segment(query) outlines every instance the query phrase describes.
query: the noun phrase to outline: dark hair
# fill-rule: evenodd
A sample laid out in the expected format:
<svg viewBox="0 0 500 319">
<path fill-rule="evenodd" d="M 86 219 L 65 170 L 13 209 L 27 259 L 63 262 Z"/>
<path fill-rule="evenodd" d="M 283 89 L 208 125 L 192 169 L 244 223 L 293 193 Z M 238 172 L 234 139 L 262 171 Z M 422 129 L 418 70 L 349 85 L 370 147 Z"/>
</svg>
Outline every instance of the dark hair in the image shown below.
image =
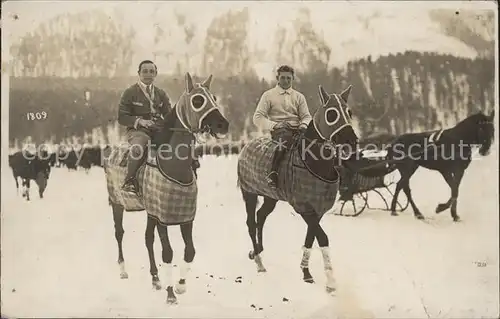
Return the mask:
<svg viewBox="0 0 500 319">
<path fill-rule="evenodd" d="M 285 65 L 281 65 L 277 70 L 277 76 L 279 76 L 281 72 L 288 72 L 292 73 L 292 76 L 294 76 L 294 70 L 291 66 Z"/>
<path fill-rule="evenodd" d="M 155 63 L 153 61 L 149 60 L 144 60 L 141 62 L 140 63 L 138 67 L 138 72 L 140 72 L 142 67 L 144 64 L 148 64 L 150 63 L 154 65 L 155 69 L 155 71 L 157 71 L 157 67 Z"/>
</svg>

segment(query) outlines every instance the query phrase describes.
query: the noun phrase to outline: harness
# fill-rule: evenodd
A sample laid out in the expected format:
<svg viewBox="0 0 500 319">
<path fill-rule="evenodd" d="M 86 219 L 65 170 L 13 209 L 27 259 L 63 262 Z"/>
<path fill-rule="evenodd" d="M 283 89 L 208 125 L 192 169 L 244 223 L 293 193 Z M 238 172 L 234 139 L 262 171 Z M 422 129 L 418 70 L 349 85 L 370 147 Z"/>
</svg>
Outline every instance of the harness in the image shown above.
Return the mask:
<svg viewBox="0 0 500 319">
<path fill-rule="evenodd" d="M 294 150 L 298 150 L 299 144 L 302 140 L 308 141 L 308 142 L 317 144 L 318 145 L 327 145 L 330 150 L 335 150 L 335 144 L 329 141 L 321 139 L 312 139 L 307 137 L 301 132 L 297 130 L 299 132 L 295 132 L 290 149 L 289 154 L 289 159 L 291 159 Z M 322 177 L 315 173 L 307 163 L 303 157 L 303 154 L 300 154 L 301 161 L 304 166 L 303 168 L 307 169 L 311 175 L 325 182 L 330 183 L 338 181 L 338 177 L 334 181 L 325 179 L 326 178 Z M 335 171 L 337 172 L 337 176 L 339 176 L 338 171 L 334 166 Z"/>
</svg>

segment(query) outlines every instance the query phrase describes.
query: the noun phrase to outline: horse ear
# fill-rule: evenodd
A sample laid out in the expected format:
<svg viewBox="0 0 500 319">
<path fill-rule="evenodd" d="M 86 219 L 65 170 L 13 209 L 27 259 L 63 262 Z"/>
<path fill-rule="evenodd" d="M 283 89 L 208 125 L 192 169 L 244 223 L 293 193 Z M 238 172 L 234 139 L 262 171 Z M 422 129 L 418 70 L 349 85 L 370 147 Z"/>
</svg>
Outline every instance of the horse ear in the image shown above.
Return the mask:
<svg viewBox="0 0 500 319">
<path fill-rule="evenodd" d="M 345 102 L 347 103 L 348 99 L 349 96 L 352 88 L 352 85 L 349 85 L 348 88 L 343 91 L 340 95 L 340 96 L 344 101 Z"/>
<path fill-rule="evenodd" d="M 187 72 L 186 75 L 185 79 L 186 85 L 186 89 L 188 93 L 192 91 L 194 89 L 193 80 L 189 72 Z"/>
<path fill-rule="evenodd" d="M 210 87 L 212 80 L 213 77 L 211 73 L 208 78 L 201 84 L 202 86 L 208 89 L 210 89 Z"/>
<path fill-rule="evenodd" d="M 319 95 L 322 106 L 324 106 L 326 104 L 329 99 L 329 95 L 324 88 L 320 85 L 319 86 Z"/>
</svg>

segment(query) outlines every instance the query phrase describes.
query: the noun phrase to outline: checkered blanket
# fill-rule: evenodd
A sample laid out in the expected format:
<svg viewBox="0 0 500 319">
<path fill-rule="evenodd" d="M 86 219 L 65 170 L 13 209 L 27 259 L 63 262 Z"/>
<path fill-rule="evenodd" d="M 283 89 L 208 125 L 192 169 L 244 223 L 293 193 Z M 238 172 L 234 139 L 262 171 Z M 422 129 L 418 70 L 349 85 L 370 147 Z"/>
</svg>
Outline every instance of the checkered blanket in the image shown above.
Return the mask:
<svg viewBox="0 0 500 319">
<path fill-rule="evenodd" d="M 198 191 L 195 177 L 193 182 L 187 186 L 179 184 L 161 173 L 156 166 L 156 162 L 155 158 L 149 157 L 146 164 L 141 167 L 138 172 L 138 178 L 140 191 L 143 195 L 143 198 L 120 191 L 126 175 L 127 148 L 122 148 L 115 147 L 105 161 L 105 168 L 108 193 L 111 201 L 123 205 L 126 211 L 133 211 L 146 210 L 148 215 L 156 219 L 163 225 L 175 225 L 189 222 L 194 220 L 196 212 L 197 196 Z"/>
<path fill-rule="evenodd" d="M 244 146 L 239 155 L 238 164 L 238 181 L 240 186 L 243 190 L 263 196 L 267 196 L 277 200 L 286 201 L 292 206 L 297 213 L 302 214 L 310 214 L 315 213 L 321 216 L 332 207 L 335 202 L 339 185 L 339 181 L 326 181 L 318 178 L 309 172 L 301 158 L 299 152 L 296 148 L 287 153 L 279 167 L 279 171 L 278 186 L 276 190 L 269 187 L 266 181 L 266 176 L 271 168 L 272 156 L 278 145 L 268 137 L 261 137 L 253 140 Z"/>
</svg>

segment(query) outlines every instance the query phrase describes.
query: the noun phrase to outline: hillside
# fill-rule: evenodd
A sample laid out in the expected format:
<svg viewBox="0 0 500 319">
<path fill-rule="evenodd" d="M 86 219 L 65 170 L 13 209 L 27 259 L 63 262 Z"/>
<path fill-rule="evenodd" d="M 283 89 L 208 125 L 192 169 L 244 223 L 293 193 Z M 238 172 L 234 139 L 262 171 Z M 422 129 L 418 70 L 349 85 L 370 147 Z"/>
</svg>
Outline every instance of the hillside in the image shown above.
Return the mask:
<svg viewBox="0 0 500 319">
<path fill-rule="evenodd" d="M 220 77 L 243 70 L 241 66 L 233 72 L 204 67 L 210 61 L 222 60 L 226 65 L 230 55 L 239 55 L 244 51 L 246 68 L 253 69 L 260 77 L 269 78 L 276 63 L 294 63 L 299 70 L 311 67 L 309 54 L 330 69 L 343 66 L 350 60 L 371 56 L 375 57 L 407 51 L 432 52 L 460 57 L 473 58 L 479 54 L 470 41 L 465 43 L 449 30 L 449 19 L 442 18 L 445 14 L 454 15 L 455 9 L 441 9 L 440 13 L 436 14 L 436 5 L 427 7 L 421 4 L 415 6 L 410 3 L 372 6 L 343 2 L 284 3 L 260 2 L 219 2 L 177 3 L 169 2 L 108 4 L 83 8 L 74 5 L 41 3 L 29 6 L 12 2 L 4 4 L 6 16 L 19 15 L 17 20 L 10 19 L 6 25 L 11 43 L 18 43 L 22 39 L 43 29 L 44 35 L 61 35 L 85 33 L 86 37 L 97 35 L 112 22 L 120 30 L 129 30 L 131 58 L 127 58 L 126 72 L 134 75 L 137 62 L 145 58 L 155 58 L 162 73 L 170 74 L 187 69 L 197 74 L 214 70 Z M 466 11 L 470 13 L 453 18 L 457 21 L 469 21 L 471 16 L 478 17 L 492 25 L 491 11 Z M 475 27 L 478 39 L 488 37 L 484 30 Z M 82 40 L 74 36 L 57 43 L 78 42 Z M 13 55 L 19 55 L 18 49 L 14 49 Z M 52 13 L 40 15 L 41 8 L 45 12 Z M 228 48 L 221 42 L 229 42 Z M 122 51 L 118 45 L 115 51 Z M 223 41 L 220 36 L 227 36 Z"/>
<path fill-rule="evenodd" d="M 494 60 L 477 58 L 473 60 L 457 57 L 408 51 L 403 54 L 383 56 L 375 60 L 368 58 L 349 62 L 346 68 L 335 68 L 328 72 L 300 72 L 295 87 L 305 95 L 310 111 L 314 112 L 318 106 L 317 88 L 320 83 L 330 92 L 339 92 L 350 84 L 354 85 L 349 104 L 355 116 L 359 133 L 363 136 L 384 132 L 392 134 L 449 127 L 473 112 L 491 110 L 495 104 Z M 11 78 L 10 102 L 12 106 L 10 110 L 10 140 L 22 140 L 30 134 L 38 143 L 50 138 L 56 141 L 74 136 L 83 137 L 94 128 L 105 134 L 100 140 L 117 140 L 119 132 L 116 124 L 118 100 L 123 89 L 135 80 L 133 76 L 112 79 L 100 78 L 88 78 L 70 79 L 45 77 L 37 78 Z M 223 111 L 230 121 L 232 138 L 240 139 L 257 130 L 250 120 L 261 93 L 272 84 L 258 79 L 255 75 L 248 74 L 233 78 L 214 77 L 212 90 L 217 96 Z M 158 86 L 165 88 L 172 100 L 176 101 L 184 90 L 184 81 L 178 77 L 161 75 L 156 82 Z M 42 110 L 51 115 L 44 121 L 26 121 L 26 112 L 38 112 Z M 85 107 L 84 90 L 91 90 L 91 107 Z"/>
</svg>

